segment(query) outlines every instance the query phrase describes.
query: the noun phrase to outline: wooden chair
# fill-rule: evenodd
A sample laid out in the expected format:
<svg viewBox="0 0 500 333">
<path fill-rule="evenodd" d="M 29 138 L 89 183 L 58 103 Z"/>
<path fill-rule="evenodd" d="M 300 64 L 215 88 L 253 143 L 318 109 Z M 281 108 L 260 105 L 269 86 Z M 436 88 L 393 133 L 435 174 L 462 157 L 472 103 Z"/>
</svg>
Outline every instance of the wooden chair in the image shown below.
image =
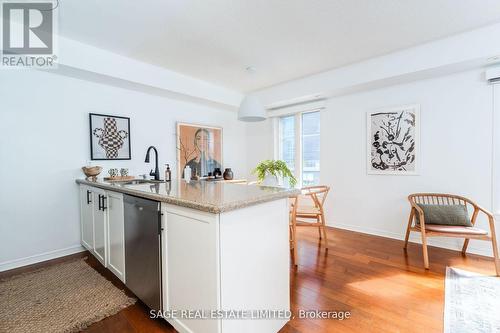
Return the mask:
<svg viewBox="0 0 500 333">
<path fill-rule="evenodd" d="M 296 266 L 298 265 L 297 256 L 296 230 L 296 214 L 299 201 L 299 195 L 294 196 L 289 198 L 291 204 L 290 207 L 291 207 L 289 215 L 289 232 L 290 248 L 292 256 L 292 261 L 295 267 Z"/>
<path fill-rule="evenodd" d="M 497 276 L 500 276 L 500 263 L 494 224 L 495 220 L 493 214 L 469 199 L 457 195 L 430 193 L 416 193 L 408 196 L 411 208 L 406 234 L 404 248 L 406 251 L 410 232 L 413 231 L 420 232 L 422 241 L 424 265 L 425 269 L 429 269 L 429 264 L 427 246 L 427 237 L 446 237 L 465 238 L 464 244 L 462 250 L 462 254 L 465 255 L 470 239 L 476 239 L 490 241 L 492 242 L 495 266 Z M 426 226 L 424 213 L 422 209 L 418 204 L 443 205 L 462 205 L 472 208 L 471 222 L 474 227 L 427 224 Z M 487 217 L 489 222 L 490 233 L 474 226 L 480 212 L 484 213 Z M 417 223 L 417 215 L 419 223 Z"/>
<path fill-rule="evenodd" d="M 302 194 L 291 198 L 290 217 L 290 239 L 293 259 L 294 263 L 297 263 L 296 249 L 296 230 L 297 226 L 317 227 L 320 240 L 324 239 L 326 249 L 328 249 L 328 243 L 326 229 L 326 221 L 324 213 L 324 203 L 331 187 L 321 185 L 302 188 Z M 310 204 L 301 204 L 306 198 L 309 198 Z M 300 202 L 298 201 L 301 196 Z"/>
</svg>

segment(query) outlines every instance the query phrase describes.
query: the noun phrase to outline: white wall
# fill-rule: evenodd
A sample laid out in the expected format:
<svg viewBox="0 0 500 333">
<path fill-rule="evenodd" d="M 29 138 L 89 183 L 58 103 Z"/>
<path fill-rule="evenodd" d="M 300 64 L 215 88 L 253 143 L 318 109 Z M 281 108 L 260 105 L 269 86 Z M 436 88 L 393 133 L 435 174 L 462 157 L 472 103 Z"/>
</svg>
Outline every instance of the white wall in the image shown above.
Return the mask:
<svg viewBox="0 0 500 333">
<path fill-rule="evenodd" d="M 403 238 L 409 211 L 406 196 L 413 192 L 439 192 L 460 194 L 473 199 L 485 207 L 491 208 L 492 146 L 492 88 L 482 78 L 480 70 L 479 70 L 331 99 L 322 115 L 322 144 L 321 156 L 321 181 L 332 185 L 333 189 L 328 208 L 328 216 L 330 225 L 398 238 Z M 408 104 L 417 103 L 421 105 L 421 167 L 419 176 L 379 176 L 366 174 L 366 111 L 386 106 Z M 489 249 L 490 245 L 483 242 L 471 242 L 471 249 Z M 441 241 L 439 245 L 448 246 L 459 245 L 455 240 Z M 484 253 L 491 254 L 491 250 Z"/>
<path fill-rule="evenodd" d="M 492 166 L 493 170 L 492 175 L 492 210 L 500 220 L 500 151 L 500 131 L 493 131 L 493 143 Z M 500 128 L 500 82 L 496 82 L 493 86 L 494 93 L 493 100 L 493 128 Z"/>
<path fill-rule="evenodd" d="M 100 84 L 38 71 L 5 70 L 0 73 L 0 154 L 1 158 L 0 169 L 0 271 L 42 260 L 78 251 L 80 238 L 78 196 L 75 179 L 84 177 L 80 169 L 90 158 L 88 112 L 126 116 L 131 118 L 132 161 L 95 161 L 94 165 L 102 165 L 105 173 L 109 167 L 129 168 L 132 175 L 145 173 L 154 167 L 153 163 L 146 165 L 144 159 L 147 147 L 154 144 L 159 150 L 160 165 L 162 170 L 165 163 L 176 164 L 176 151 L 175 126 L 177 121 L 204 124 L 223 127 L 224 143 L 224 166 L 232 167 L 236 177 L 245 175 L 247 166 L 244 152 L 246 145 L 245 124 L 238 121 L 235 112 L 218 110 L 206 106 L 188 103 Z"/>
<path fill-rule="evenodd" d="M 274 158 L 274 153 L 273 124 L 272 118 L 269 118 L 262 122 L 248 123 L 246 129 L 247 146 L 246 149 L 247 173 L 247 179 L 252 180 L 256 180 L 256 176 L 252 172 L 261 161 Z"/>
<path fill-rule="evenodd" d="M 331 195 L 327 201 L 327 222 L 331 226 L 395 238 L 403 239 L 409 212 L 409 205 L 406 198 L 412 192 L 446 192 L 460 194 L 471 198 L 487 208 L 491 208 L 492 198 L 492 134 L 493 88 L 485 82 L 481 70 L 476 70 L 452 75 L 348 95 L 329 99 L 321 115 L 321 182 L 332 187 Z M 366 111 L 389 106 L 409 104 L 421 104 L 421 167 L 419 176 L 392 176 L 366 175 Z M 485 242 L 472 241 L 470 250 L 491 256 L 491 245 Z M 264 125 L 253 131 L 253 135 L 272 144 L 272 135 L 269 131 L 269 126 Z M 431 244 L 458 249 L 461 243 L 456 239 L 431 239 Z M 249 147 L 248 155 L 258 161 L 258 149 Z M 487 227 L 483 220 L 479 226 Z M 261 156 L 267 159 L 267 153 Z"/>
</svg>

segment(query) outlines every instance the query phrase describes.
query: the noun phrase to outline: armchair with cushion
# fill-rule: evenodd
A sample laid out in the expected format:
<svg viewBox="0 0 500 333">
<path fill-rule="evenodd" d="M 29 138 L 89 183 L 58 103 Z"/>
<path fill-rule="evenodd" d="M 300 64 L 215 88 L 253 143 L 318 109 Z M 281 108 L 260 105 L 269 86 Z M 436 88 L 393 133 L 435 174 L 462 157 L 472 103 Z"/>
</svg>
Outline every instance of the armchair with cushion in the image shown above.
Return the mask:
<svg viewBox="0 0 500 333">
<path fill-rule="evenodd" d="M 500 263 L 497 242 L 495 232 L 495 220 L 493 214 L 488 211 L 469 199 L 457 195 L 430 193 L 416 193 L 408 196 L 411 208 L 406 234 L 404 247 L 406 250 L 408 242 L 410 231 L 420 232 L 422 241 L 424 266 L 428 270 L 429 264 L 427 246 L 427 237 L 433 237 L 435 236 L 444 237 L 466 238 L 461 252 L 465 255 L 468 245 L 470 239 L 476 239 L 490 241 L 492 243 L 495 266 L 497 276 L 500 276 Z M 479 213 L 485 214 L 488 219 L 490 232 L 474 227 Z M 471 209 L 472 214 L 469 218 L 469 208 Z"/>
</svg>

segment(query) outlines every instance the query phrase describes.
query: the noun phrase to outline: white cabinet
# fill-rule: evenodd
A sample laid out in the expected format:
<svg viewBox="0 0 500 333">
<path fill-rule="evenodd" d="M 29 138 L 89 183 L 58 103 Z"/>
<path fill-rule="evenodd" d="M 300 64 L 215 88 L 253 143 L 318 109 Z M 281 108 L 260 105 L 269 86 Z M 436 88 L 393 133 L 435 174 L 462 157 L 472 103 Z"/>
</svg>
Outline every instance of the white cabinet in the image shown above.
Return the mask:
<svg viewBox="0 0 500 333">
<path fill-rule="evenodd" d="M 103 190 L 95 188 L 93 191 L 94 195 L 94 254 L 99 261 L 107 268 L 106 253 L 106 199 L 106 192 Z"/>
<path fill-rule="evenodd" d="M 81 227 L 81 244 L 101 262 L 103 266 L 107 267 L 121 280 L 125 282 L 124 216 L 123 205 L 123 198 L 122 194 L 85 185 L 80 185 Z"/>
<path fill-rule="evenodd" d="M 222 333 L 245 332 L 276 333 L 287 323 L 288 318 L 246 319 L 220 318 L 223 310 L 267 311 L 272 310 L 288 311 L 290 308 L 288 200 L 286 198 L 216 214 L 212 214 L 191 209 L 162 203 L 163 225 L 162 239 L 163 297 L 163 310 L 180 313 L 184 310 L 203 310 L 220 311 L 212 318 L 206 319 L 190 318 L 180 315 L 166 320 L 180 333 Z"/>
<path fill-rule="evenodd" d="M 81 242 L 84 247 L 88 250 L 92 252 L 94 248 L 93 223 L 93 195 L 92 188 L 82 185 L 80 188 L 81 222 Z"/>
<path fill-rule="evenodd" d="M 108 267 L 121 281 L 125 282 L 125 255 L 124 232 L 124 212 L 123 195 L 119 193 L 107 191 L 107 204 L 108 224 L 107 235 L 107 251 L 108 257 L 107 259 Z"/>
<path fill-rule="evenodd" d="M 220 295 L 218 243 L 218 215 L 208 213 L 171 205 L 162 205 L 162 211 L 166 224 L 162 236 L 164 253 L 162 263 L 164 267 L 163 278 L 164 297 L 163 308 L 170 311 L 181 311 L 187 309 L 218 309 Z M 221 331 L 221 320 L 190 319 L 180 317 L 173 319 L 172 325 L 180 332 L 192 332 L 215 333 Z"/>
</svg>

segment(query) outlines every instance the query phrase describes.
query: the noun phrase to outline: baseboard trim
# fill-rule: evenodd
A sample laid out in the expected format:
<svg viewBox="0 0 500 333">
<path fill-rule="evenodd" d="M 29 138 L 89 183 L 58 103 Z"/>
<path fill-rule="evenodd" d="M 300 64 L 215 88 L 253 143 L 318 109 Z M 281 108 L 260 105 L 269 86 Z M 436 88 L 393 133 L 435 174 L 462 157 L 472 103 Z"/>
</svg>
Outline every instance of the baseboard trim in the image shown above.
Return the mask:
<svg viewBox="0 0 500 333">
<path fill-rule="evenodd" d="M 338 223 L 333 223 L 333 225 L 327 225 L 336 228 L 343 229 L 366 234 L 399 240 L 404 240 L 405 235 L 382 230 L 354 225 Z M 453 238 L 437 238 L 433 237 L 428 239 L 428 245 L 457 251 L 461 251 L 461 247 L 453 243 Z M 475 246 L 471 243 L 468 248 L 467 252 L 493 258 L 492 256 L 491 242 L 487 242 L 481 241 L 485 246 Z M 420 234 L 414 232 L 410 234 L 409 242 L 421 244 Z"/>
<path fill-rule="evenodd" d="M 0 263 L 0 272 L 1 272 L 21 267 L 34 264 L 45 261 L 77 253 L 82 252 L 87 250 L 80 245 L 76 245 L 69 247 L 65 248 L 51 251 L 31 256 L 26 257 L 3 262 Z"/>
</svg>

